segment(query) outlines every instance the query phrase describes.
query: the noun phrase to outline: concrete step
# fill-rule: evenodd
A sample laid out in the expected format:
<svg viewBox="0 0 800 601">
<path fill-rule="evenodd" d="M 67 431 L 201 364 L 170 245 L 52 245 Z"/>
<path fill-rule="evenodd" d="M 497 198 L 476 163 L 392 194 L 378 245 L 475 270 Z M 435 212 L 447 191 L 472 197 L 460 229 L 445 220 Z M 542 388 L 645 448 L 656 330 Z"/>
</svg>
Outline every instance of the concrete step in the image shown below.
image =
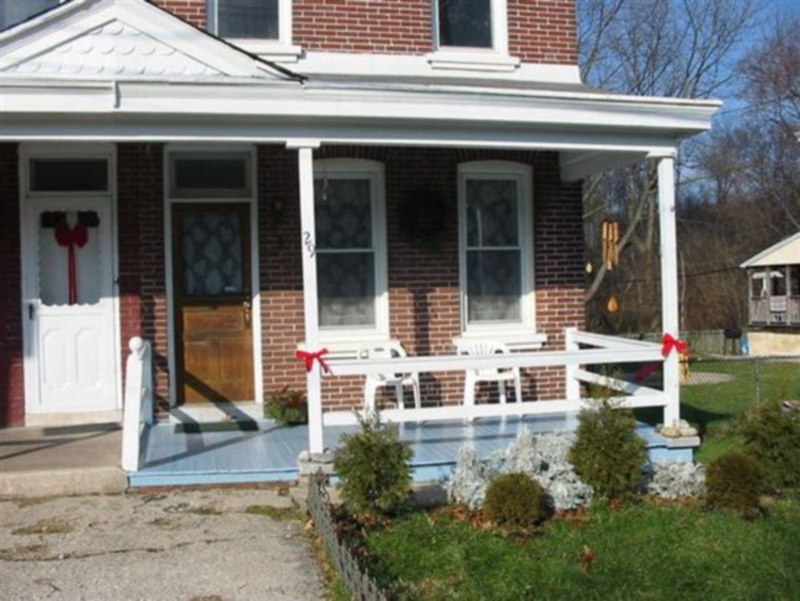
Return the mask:
<svg viewBox="0 0 800 601">
<path fill-rule="evenodd" d="M 19 471 L 0 474 L 0 497 L 19 497 L 28 498 L 98 494 L 116 494 L 125 492 L 128 485 L 125 473 L 119 467 L 95 467 L 93 468 L 77 468 Z"/>
</svg>

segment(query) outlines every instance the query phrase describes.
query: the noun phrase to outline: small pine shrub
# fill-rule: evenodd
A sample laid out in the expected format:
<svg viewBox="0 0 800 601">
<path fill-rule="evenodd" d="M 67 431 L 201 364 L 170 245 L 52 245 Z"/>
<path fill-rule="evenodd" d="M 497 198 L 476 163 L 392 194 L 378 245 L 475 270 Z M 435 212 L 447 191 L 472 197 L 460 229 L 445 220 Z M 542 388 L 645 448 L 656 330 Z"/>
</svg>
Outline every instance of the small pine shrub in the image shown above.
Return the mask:
<svg viewBox="0 0 800 601">
<path fill-rule="evenodd" d="M 489 483 L 483 508 L 485 517 L 500 526 L 526 529 L 531 527 L 546 517 L 545 493 L 543 487 L 535 480 L 523 473 L 512 473 L 499 476 Z"/>
<path fill-rule="evenodd" d="M 774 490 L 788 489 L 800 487 L 800 418 L 783 412 L 780 405 L 770 403 L 757 406 L 745 418 L 742 428 L 746 452 L 761 463 L 767 487 Z"/>
<path fill-rule="evenodd" d="M 707 504 L 712 507 L 728 509 L 738 512 L 747 517 L 752 517 L 758 514 L 760 505 L 759 499 L 764 487 L 764 480 L 762 468 L 757 460 L 741 451 L 731 450 L 718 457 L 708 465 L 706 478 L 707 494 Z"/>
<path fill-rule="evenodd" d="M 265 416 L 278 422 L 283 425 L 289 425 L 304 424 L 308 423 L 308 410 L 307 401 L 304 393 L 284 387 L 281 391 L 269 393 L 265 406 Z"/>
<path fill-rule="evenodd" d="M 643 479 L 642 469 L 647 462 L 647 445 L 636 433 L 636 422 L 631 411 L 626 409 L 614 408 L 610 401 L 604 401 L 595 409 L 582 411 L 578 418 L 577 438 L 569 453 L 569 460 L 582 480 L 593 487 L 596 494 L 610 498 L 622 499 L 631 496 L 641 487 Z"/>
<path fill-rule="evenodd" d="M 397 427 L 380 424 L 380 416 L 376 413 L 364 418 L 359 418 L 360 428 L 358 433 L 343 435 L 341 447 L 335 458 L 334 467 L 341 481 L 340 487 L 345 505 L 351 512 L 374 516 L 395 514 L 406 508 L 411 498 L 411 468 L 409 463 L 414 455 L 411 447 L 400 439 Z"/>
</svg>

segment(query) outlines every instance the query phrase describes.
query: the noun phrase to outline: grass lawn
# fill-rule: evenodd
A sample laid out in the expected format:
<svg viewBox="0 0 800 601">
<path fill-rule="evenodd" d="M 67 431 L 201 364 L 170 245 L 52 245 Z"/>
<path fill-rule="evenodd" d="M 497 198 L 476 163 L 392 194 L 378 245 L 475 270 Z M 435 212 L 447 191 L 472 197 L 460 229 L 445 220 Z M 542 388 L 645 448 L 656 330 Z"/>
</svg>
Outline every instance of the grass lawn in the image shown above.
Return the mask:
<svg viewBox="0 0 800 601">
<path fill-rule="evenodd" d="M 538 535 L 526 540 L 479 529 L 452 518 L 444 512 L 417 513 L 396 521 L 387 530 L 370 532 L 366 543 L 374 557 L 378 574 L 386 585 L 398 586 L 399 599 L 442 600 L 600 599 L 605 600 L 783 600 L 800 599 L 800 499 L 784 500 L 771 505 L 768 517 L 749 522 L 733 514 L 683 507 L 659 507 L 648 502 L 614 511 L 605 506 L 592 507 L 586 523 L 551 521 Z M 588 572 L 581 567 L 584 545 L 590 547 L 596 555 Z"/>
<path fill-rule="evenodd" d="M 757 373 L 756 361 L 724 361 L 711 359 L 692 364 L 691 370 L 701 382 L 703 373 L 731 375 L 730 381 L 720 383 L 685 385 L 681 388 L 681 407 L 682 417 L 698 427 L 704 442 L 696 454 L 696 460 L 706 463 L 728 449 L 742 443 L 735 430 L 739 416 L 756 403 L 758 397 L 763 402 L 772 402 L 789 398 L 800 398 L 800 362 L 762 362 Z M 636 411 L 637 418 L 651 424 L 661 423 L 662 411 L 649 409 Z M 757 381 L 761 391 L 757 392 Z"/>
</svg>

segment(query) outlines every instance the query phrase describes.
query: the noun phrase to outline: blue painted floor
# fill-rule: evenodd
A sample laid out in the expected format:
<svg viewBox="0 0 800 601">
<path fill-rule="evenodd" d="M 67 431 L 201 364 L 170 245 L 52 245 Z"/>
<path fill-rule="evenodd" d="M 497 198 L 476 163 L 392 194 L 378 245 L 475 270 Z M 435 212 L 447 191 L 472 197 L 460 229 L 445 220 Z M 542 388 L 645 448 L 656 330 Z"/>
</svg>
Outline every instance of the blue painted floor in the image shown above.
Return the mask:
<svg viewBox="0 0 800 601">
<path fill-rule="evenodd" d="M 144 466 L 139 472 L 129 475 L 130 487 L 197 485 L 210 484 L 257 483 L 295 480 L 298 476 L 297 459 L 300 453 L 308 448 L 308 426 L 280 427 L 268 420 L 258 421 L 259 430 L 251 432 L 209 432 L 192 434 L 176 433 L 174 424 L 158 424 L 148 429 L 143 440 Z M 497 450 L 507 448 L 523 426 L 535 432 L 573 429 L 577 422 L 574 414 L 481 419 L 468 424 L 460 420 L 400 425 L 400 436 L 410 443 L 414 452 L 414 480 L 425 481 L 447 477 L 452 471 L 458 451 L 465 444 L 471 444 L 479 455 L 484 457 Z M 355 431 L 357 427 L 331 427 L 325 429 L 325 445 L 330 448 L 337 447 L 342 434 Z M 642 425 L 639 431 L 653 449 L 666 446 L 664 440 L 649 427 Z"/>
</svg>

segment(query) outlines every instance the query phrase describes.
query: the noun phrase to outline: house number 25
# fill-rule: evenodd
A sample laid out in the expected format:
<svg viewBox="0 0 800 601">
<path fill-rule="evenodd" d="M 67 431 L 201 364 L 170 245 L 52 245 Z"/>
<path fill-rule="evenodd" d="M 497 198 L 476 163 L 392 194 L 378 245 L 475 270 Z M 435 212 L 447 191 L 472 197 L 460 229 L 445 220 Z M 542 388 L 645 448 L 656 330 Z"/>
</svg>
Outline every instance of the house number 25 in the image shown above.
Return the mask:
<svg viewBox="0 0 800 601">
<path fill-rule="evenodd" d="M 309 255 L 309 258 L 312 259 L 314 258 L 316 250 L 315 245 L 312 239 L 311 233 L 307 231 L 303 231 L 303 236 L 304 240 L 303 243 Z"/>
</svg>

